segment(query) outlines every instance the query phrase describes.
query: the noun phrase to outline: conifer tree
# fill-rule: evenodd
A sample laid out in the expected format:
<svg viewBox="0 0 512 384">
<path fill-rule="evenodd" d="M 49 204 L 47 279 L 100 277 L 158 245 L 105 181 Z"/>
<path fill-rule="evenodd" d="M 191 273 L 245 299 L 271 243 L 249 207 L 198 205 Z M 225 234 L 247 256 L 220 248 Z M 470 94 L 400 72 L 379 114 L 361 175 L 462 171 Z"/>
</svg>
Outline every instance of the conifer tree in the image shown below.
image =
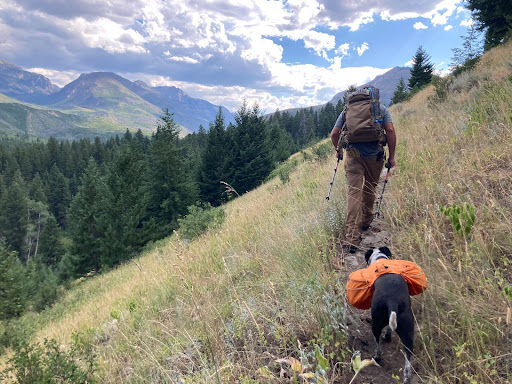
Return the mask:
<svg viewBox="0 0 512 384">
<path fill-rule="evenodd" d="M 24 258 L 25 242 L 25 238 L 27 231 L 28 220 L 27 215 L 28 214 L 27 195 L 22 177 L 20 171 L 18 170 L 11 184 L 7 188 L 0 202 L 0 238 L 5 239 L 6 244 L 12 251 L 16 251 L 21 258 Z"/>
<path fill-rule="evenodd" d="M 403 76 L 399 81 L 395 90 L 393 96 L 391 100 L 391 104 L 397 104 L 407 100 L 409 97 L 409 92 L 407 91 L 407 87 L 405 83 Z"/>
<path fill-rule="evenodd" d="M 97 272 L 102 268 L 100 263 L 101 249 L 101 239 L 104 233 L 104 217 L 105 210 L 103 204 L 103 196 L 105 196 L 106 188 L 98 167 L 95 161 L 91 158 L 77 193 L 73 199 L 69 211 L 68 218 L 70 225 L 69 231 L 73 242 L 71 248 L 72 254 L 76 257 L 75 271 L 76 275 L 83 275 L 93 270 Z"/>
<path fill-rule="evenodd" d="M 65 250 L 61 240 L 62 238 L 62 232 L 55 219 L 51 214 L 46 219 L 43 226 L 39 240 L 38 254 L 43 264 L 49 267 L 56 267 L 64 255 Z"/>
<path fill-rule="evenodd" d="M 68 182 L 55 163 L 52 167 L 48 176 L 48 199 L 50 210 L 56 219 L 60 226 L 64 228 L 66 224 L 66 213 L 71 199 Z"/>
<path fill-rule="evenodd" d="M 298 115 L 300 116 L 299 129 L 301 134 L 300 141 L 301 145 L 306 145 L 312 142 L 316 136 L 315 133 L 315 126 L 314 121 L 311 110 L 302 110 Z"/>
<path fill-rule="evenodd" d="M 345 106 L 345 102 L 344 102 L 343 98 L 339 100 L 338 101 L 336 105 L 336 120 L 338 117 L 342 112 Z"/>
<path fill-rule="evenodd" d="M 156 132 L 153 136 L 149 150 L 149 211 L 154 220 L 155 225 L 153 234 L 158 238 L 168 235 L 177 225 L 177 219 L 187 213 L 187 207 L 195 203 L 198 195 L 197 190 L 188 176 L 187 171 L 184 167 L 184 161 L 182 150 L 178 145 L 179 127 L 174 121 L 168 110 L 164 110 L 164 114 L 160 119 Z"/>
<path fill-rule="evenodd" d="M 512 8 L 510 0 L 467 0 L 466 6 L 472 13 L 472 17 L 477 23 L 477 29 L 480 31 L 485 31 L 485 37 L 484 48 L 487 50 L 511 38 L 512 36 Z"/>
<path fill-rule="evenodd" d="M 425 51 L 421 45 L 416 52 L 415 56 L 413 58 L 413 66 L 410 71 L 411 75 L 408 84 L 410 90 L 415 91 L 420 89 L 431 82 L 434 65 L 430 61 L 430 57 Z"/>
<path fill-rule="evenodd" d="M 37 172 L 34 177 L 29 184 L 29 188 L 28 193 L 29 198 L 35 201 L 41 202 L 46 204 L 48 201 L 46 193 L 46 188 L 41 177 Z"/>
<path fill-rule="evenodd" d="M 328 103 L 320 110 L 319 123 L 319 128 L 316 133 L 317 137 L 321 138 L 325 138 L 331 131 L 340 113 L 336 113 L 336 108 L 332 103 Z"/>
<path fill-rule="evenodd" d="M 254 105 L 252 109 L 248 109 L 245 101 L 235 115 L 236 126 L 234 131 L 235 135 L 235 153 L 231 163 L 234 170 L 234 176 L 233 187 L 240 193 L 244 193 L 253 189 L 262 183 L 272 169 L 272 161 L 266 132 L 267 128 L 262 115 L 257 104 Z"/>
<path fill-rule="evenodd" d="M 0 321 L 19 316 L 23 312 L 25 303 L 25 289 L 24 285 L 25 279 L 23 267 L 15 252 L 9 252 L 7 249 L 3 239 L 0 239 Z"/>
<path fill-rule="evenodd" d="M 279 163 L 285 161 L 295 150 L 293 140 L 290 134 L 281 128 L 278 122 L 274 120 L 268 127 L 268 132 L 269 136 L 268 140 L 270 148 L 272 160 L 273 164 Z"/>
<path fill-rule="evenodd" d="M 106 184 L 105 207 L 104 223 L 106 227 L 101 243 L 101 264 L 110 267 L 130 258 L 137 251 L 149 240 L 146 226 L 148 203 L 147 178 L 148 172 L 147 159 L 143 153 L 141 144 L 130 136 L 129 141 L 125 135 L 123 142 L 115 151 L 113 161 L 109 167 L 105 179 Z"/>
<path fill-rule="evenodd" d="M 214 206 L 218 205 L 225 199 L 224 192 L 224 187 L 221 183 L 225 178 L 224 170 L 226 159 L 226 145 L 227 135 L 225 130 L 224 117 L 220 106 L 214 122 L 211 126 L 207 137 L 206 147 L 202 155 L 201 162 L 201 166 L 199 172 L 199 186 L 202 201 L 207 202 Z"/>
<path fill-rule="evenodd" d="M 56 301 L 58 289 L 58 280 L 55 274 L 43 264 L 39 258 L 30 260 L 25 272 L 27 283 L 25 287 L 27 294 L 27 306 L 31 306 L 36 311 L 41 311 Z"/>
<path fill-rule="evenodd" d="M 48 159 L 48 163 L 46 166 L 47 169 L 50 169 L 53 165 L 57 165 L 59 162 L 59 143 L 57 139 L 55 137 L 51 136 L 48 140 L 47 145 Z"/>
</svg>

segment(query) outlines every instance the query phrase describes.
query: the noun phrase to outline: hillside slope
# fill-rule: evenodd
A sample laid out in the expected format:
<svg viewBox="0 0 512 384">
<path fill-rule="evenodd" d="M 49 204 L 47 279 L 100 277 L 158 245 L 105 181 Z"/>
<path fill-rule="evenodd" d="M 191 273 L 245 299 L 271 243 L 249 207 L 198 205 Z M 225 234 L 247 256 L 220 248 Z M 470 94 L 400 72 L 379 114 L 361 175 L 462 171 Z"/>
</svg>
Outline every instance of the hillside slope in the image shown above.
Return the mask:
<svg viewBox="0 0 512 384">
<path fill-rule="evenodd" d="M 58 139 L 67 140 L 75 139 L 79 137 L 94 135 L 101 137 L 112 135 L 114 133 L 107 129 L 95 130 L 84 127 L 84 121 L 77 116 L 72 114 L 67 114 L 60 111 L 37 108 L 17 102 L 16 100 L 9 101 L 7 97 L 3 100 L 0 93 L 0 130 L 4 135 L 15 136 L 38 137 L 48 137 L 52 136 Z"/>
<path fill-rule="evenodd" d="M 94 345 L 99 366 L 97 376 L 104 383 L 134 382 L 247 383 L 309 382 L 348 383 L 354 374 L 350 358 L 356 346 L 350 342 L 349 333 L 366 332 L 345 301 L 343 273 L 335 273 L 330 264 L 336 256 L 336 239 L 343 227 L 345 182 L 340 165 L 329 203 L 324 202 L 335 163 L 329 141 L 320 148 L 294 156 L 275 173 L 278 177 L 225 205 L 226 219 L 219 229 L 210 231 L 193 241 L 181 240 L 179 233 L 149 249 L 138 259 L 107 274 L 76 283 L 56 305 L 39 315 L 27 314 L 17 326 L 34 333 L 39 340 L 49 336 L 64 344 L 72 339 Z M 423 268 L 430 283 L 426 292 L 412 300 L 417 326 L 413 367 L 418 380 L 425 382 L 509 383 L 512 379 L 512 262 L 512 223 L 510 219 L 512 180 L 512 43 L 489 51 L 475 70 L 457 77 L 446 87 L 426 88 L 408 102 L 391 107 L 398 137 L 397 166 L 393 171 L 384 197 L 383 224 L 396 257 L 413 260 Z M 402 372 L 374 369 L 374 375 L 389 375 L 382 379 L 393 383 Z M 384 359 L 403 359 L 401 352 L 384 348 Z M 362 351 L 363 358 L 369 358 L 374 346 L 366 345 Z M 354 382 L 369 382 L 363 372 Z"/>
</svg>

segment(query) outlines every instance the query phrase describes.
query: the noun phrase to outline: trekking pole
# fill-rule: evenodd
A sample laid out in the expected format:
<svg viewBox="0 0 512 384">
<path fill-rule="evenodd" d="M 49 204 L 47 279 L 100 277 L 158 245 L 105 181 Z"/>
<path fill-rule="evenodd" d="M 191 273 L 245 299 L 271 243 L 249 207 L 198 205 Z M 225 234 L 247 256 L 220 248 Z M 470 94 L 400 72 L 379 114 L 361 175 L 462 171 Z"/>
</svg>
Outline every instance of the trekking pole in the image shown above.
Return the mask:
<svg viewBox="0 0 512 384">
<path fill-rule="evenodd" d="M 329 186 L 328 194 L 326 198 L 326 202 L 329 202 L 331 190 L 333 185 L 334 180 L 337 170 L 340 160 L 340 159 L 338 156 L 336 166 L 334 170 L 334 173 L 332 179 L 330 183 L 330 188 Z"/>
<path fill-rule="evenodd" d="M 379 201 L 377 211 L 375 215 L 375 216 L 377 219 L 380 215 L 380 210 L 383 198 L 385 188 L 388 181 L 388 178 L 390 173 L 391 165 L 390 163 L 386 163 L 385 167 L 387 168 L 387 171 L 381 195 Z"/>
</svg>

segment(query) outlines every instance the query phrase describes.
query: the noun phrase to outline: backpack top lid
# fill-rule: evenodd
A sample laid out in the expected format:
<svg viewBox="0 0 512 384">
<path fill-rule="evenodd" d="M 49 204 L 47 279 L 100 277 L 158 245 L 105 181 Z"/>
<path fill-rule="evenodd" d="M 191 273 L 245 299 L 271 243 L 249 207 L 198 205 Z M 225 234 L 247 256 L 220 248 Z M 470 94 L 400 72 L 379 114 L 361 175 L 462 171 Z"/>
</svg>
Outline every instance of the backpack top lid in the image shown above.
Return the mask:
<svg viewBox="0 0 512 384">
<path fill-rule="evenodd" d="M 379 99 L 380 95 L 379 89 L 371 85 L 367 85 L 357 89 L 352 92 L 347 92 L 345 95 L 345 101 L 347 105 L 353 102 L 371 99 L 375 103 L 380 103 Z"/>
</svg>

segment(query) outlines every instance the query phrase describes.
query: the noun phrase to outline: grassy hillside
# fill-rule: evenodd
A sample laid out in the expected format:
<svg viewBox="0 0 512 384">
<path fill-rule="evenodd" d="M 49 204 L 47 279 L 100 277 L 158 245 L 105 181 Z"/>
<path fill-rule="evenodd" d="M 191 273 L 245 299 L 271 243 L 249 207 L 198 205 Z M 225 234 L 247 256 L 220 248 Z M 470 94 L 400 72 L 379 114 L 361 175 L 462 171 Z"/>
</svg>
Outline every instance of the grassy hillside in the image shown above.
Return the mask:
<svg viewBox="0 0 512 384">
<path fill-rule="evenodd" d="M 227 383 L 288 382 L 295 375 L 297 382 L 348 382 L 352 376 L 349 346 L 346 342 L 347 327 L 351 324 L 344 296 L 344 282 L 328 263 L 335 255 L 333 244 L 344 218 L 344 174 L 340 165 L 329 204 L 324 201 L 335 163 L 334 157 L 297 154 L 276 172 L 278 176 L 261 187 L 225 205 L 226 219 L 219 229 L 211 230 L 194 241 L 184 241 L 178 234 L 149 248 L 140 258 L 109 273 L 76 283 L 55 306 L 39 315 L 27 314 L 12 332 L 30 331 L 38 341 L 49 336 L 69 345 L 70 340 L 93 344 L 98 360 L 97 378 L 106 383 L 133 382 Z M 415 370 L 424 383 L 506 383 L 512 380 L 512 219 L 512 44 L 488 52 L 476 69 L 453 80 L 447 88 L 433 86 L 420 92 L 412 100 L 391 108 L 398 136 L 397 167 L 392 172 L 382 213 L 387 221 L 395 255 L 418 262 L 426 273 L 430 286 L 424 294 L 413 299 L 417 324 Z"/>
<path fill-rule="evenodd" d="M 91 119 L 87 121 L 75 114 L 41 108 L 20 103 L 16 101 L 10 102 L 6 96 L 6 100 L 0 99 L 0 134 L 13 136 L 18 135 L 26 136 L 35 138 L 39 137 L 46 138 L 52 136 L 58 139 L 66 139 L 71 140 L 83 137 L 92 137 L 96 136 L 105 137 L 109 137 L 117 133 L 122 134 L 127 130 L 118 124 L 108 124 L 107 118 L 98 118 L 102 123 L 100 126 L 95 120 Z"/>
</svg>

